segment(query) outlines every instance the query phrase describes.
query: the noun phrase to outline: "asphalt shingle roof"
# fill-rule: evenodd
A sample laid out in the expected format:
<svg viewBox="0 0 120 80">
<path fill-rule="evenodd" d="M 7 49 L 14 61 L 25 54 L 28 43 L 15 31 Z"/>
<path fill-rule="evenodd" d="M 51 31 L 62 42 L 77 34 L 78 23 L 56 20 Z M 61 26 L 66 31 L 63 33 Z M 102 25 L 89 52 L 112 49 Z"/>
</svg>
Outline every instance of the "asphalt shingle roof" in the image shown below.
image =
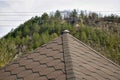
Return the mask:
<svg viewBox="0 0 120 80">
<path fill-rule="evenodd" d="M 106 58 L 102 55 L 85 44 L 74 37 L 68 33 L 64 33 L 64 34 L 48 43 L 36 49 L 29 54 L 26 54 L 21 57 L 20 57 L 6 66 L 4 68 L 0 69 L 0 80 L 120 80 L 120 66 L 116 64 L 110 60 Z"/>
</svg>

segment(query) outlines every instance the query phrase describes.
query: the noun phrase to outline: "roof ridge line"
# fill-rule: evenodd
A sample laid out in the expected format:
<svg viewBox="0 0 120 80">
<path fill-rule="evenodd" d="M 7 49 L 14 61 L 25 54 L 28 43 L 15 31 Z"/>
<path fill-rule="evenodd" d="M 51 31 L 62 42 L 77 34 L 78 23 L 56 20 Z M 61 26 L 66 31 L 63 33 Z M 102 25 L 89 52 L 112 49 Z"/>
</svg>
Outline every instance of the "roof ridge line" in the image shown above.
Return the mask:
<svg viewBox="0 0 120 80">
<path fill-rule="evenodd" d="M 72 38 L 73 38 L 78 42 L 82 44 L 86 47 L 93 51 L 94 52 L 98 55 L 102 57 L 106 60 L 113 64 L 114 65 L 120 68 L 120 66 L 114 62 L 107 58 L 97 51 L 93 49 L 92 48 L 81 41 L 69 34 Z"/>
<path fill-rule="evenodd" d="M 74 73 L 72 60 L 69 49 L 68 40 L 68 33 L 63 33 L 62 37 L 61 35 L 62 42 L 63 52 L 63 56 L 65 63 L 66 79 L 67 80 L 76 80 L 75 74 Z"/>
</svg>

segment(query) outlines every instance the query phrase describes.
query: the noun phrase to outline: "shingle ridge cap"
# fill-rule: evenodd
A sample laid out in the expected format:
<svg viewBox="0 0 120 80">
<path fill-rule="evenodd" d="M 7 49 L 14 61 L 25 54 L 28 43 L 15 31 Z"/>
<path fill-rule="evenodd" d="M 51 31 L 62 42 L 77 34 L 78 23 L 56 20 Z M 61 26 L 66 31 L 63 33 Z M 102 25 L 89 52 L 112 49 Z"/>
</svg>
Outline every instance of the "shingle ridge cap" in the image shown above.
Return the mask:
<svg viewBox="0 0 120 80">
<path fill-rule="evenodd" d="M 63 53 L 64 53 L 63 56 L 65 63 L 66 79 L 67 80 L 72 80 L 70 79 L 75 80 L 76 80 L 75 73 L 74 74 L 73 64 L 70 52 L 69 47 L 68 41 L 69 43 L 68 39 L 68 35 L 69 33 L 68 32 L 66 33 L 67 32 L 63 33 L 61 37 L 62 39 Z"/>
<path fill-rule="evenodd" d="M 92 51 L 94 52 L 99 56 L 103 58 L 117 67 L 119 67 L 120 69 L 120 65 L 119 65 L 107 58 L 97 51 L 92 48 L 81 41 L 76 38 L 70 34 L 68 35 L 70 36 L 74 39 L 79 43 L 80 43 L 91 50 Z"/>
</svg>

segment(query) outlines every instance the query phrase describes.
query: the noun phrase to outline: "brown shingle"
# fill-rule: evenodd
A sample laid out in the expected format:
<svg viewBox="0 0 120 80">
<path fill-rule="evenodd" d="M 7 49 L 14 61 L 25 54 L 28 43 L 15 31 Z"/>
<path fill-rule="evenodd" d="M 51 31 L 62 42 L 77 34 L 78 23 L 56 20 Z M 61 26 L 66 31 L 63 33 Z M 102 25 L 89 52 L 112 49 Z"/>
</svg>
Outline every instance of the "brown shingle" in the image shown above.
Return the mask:
<svg viewBox="0 0 120 80">
<path fill-rule="evenodd" d="M 35 80 L 48 80 L 47 77 L 43 76 L 40 77 Z M 33 78 L 33 80 L 34 80 L 34 79 Z"/>
<path fill-rule="evenodd" d="M 48 63 L 47 62 L 47 66 L 55 66 L 60 63 L 61 63 L 61 60 L 57 59 L 59 60 L 54 60 Z"/>
<path fill-rule="evenodd" d="M 17 80 L 17 79 L 16 75 L 12 75 L 12 76 L 5 77 L 4 80 Z"/>
<path fill-rule="evenodd" d="M 119 66 L 113 62 L 104 57 L 100 54 L 89 47 L 83 43 L 72 36 L 68 34 L 64 34 L 63 37 L 63 43 L 67 45 L 63 45 L 64 50 L 65 60 L 67 76 L 67 80 L 71 80 L 72 77 L 76 77 L 75 78 L 74 80 L 120 80 L 119 72 L 120 68 L 120 66 Z M 70 66 L 72 67 L 69 67 Z"/>
<path fill-rule="evenodd" d="M 47 68 L 47 66 L 45 65 L 42 65 L 38 66 L 32 69 L 33 72 L 39 72 Z"/>
<path fill-rule="evenodd" d="M 0 74 L 0 80 L 5 80 L 3 79 L 10 76 L 10 72 L 4 72 Z"/>
<path fill-rule="evenodd" d="M 16 75 L 20 78 L 23 78 L 31 74 L 33 72 L 30 70 L 25 70 L 21 72 Z"/>
<path fill-rule="evenodd" d="M 33 73 L 31 74 L 27 75 L 29 76 L 24 77 L 24 80 L 35 80 L 33 79 L 37 80 L 39 78 L 39 74 L 37 73 Z"/>
<path fill-rule="evenodd" d="M 20 80 L 18 79 L 25 80 L 48 80 L 54 78 L 56 79 L 54 80 L 58 80 L 56 78 L 60 79 L 61 80 L 65 80 L 65 69 L 63 55 L 62 44 L 62 40 L 60 36 L 59 38 L 57 38 L 47 44 L 43 45 L 41 48 L 38 48 L 30 53 L 31 54 L 24 55 L 18 59 L 12 62 L 11 64 L 0 70 L 0 80 L 2 79 L 3 80 L 8 80 L 8 78 L 12 80 Z M 61 76 L 59 78 L 59 74 L 63 76 Z M 55 75 L 57 76 L 54 76 Z"/>
<path fill-rule="evenodd" d="M 68 33 L 64 33 L 64 34 L 48 43 L 43 45 L 39 48 L 38 48 L 33 51 L 29 53 L 31 54 L 26 54 L 12 62 L 8 65 L 0 70 L 0 80 L 120 80 L 120 66 L 119 66 L 110 60 L 109 60 L 91 48 L 69 34 Z"/>
<path fill-rule="evenodd" d="M 54 78 L 55 79 L 59 76 L 63 74 L 63 72 L 59 70 L 60 71 L 55 71 L 47 75 L 48 79 L 50 79 Z"/>
<path fill-rule="evenodd" d="M 60 75 L 58 75 L 60 76 L 55 79 L 57 80 L 66 80 L 66 75 L 62 75 L 64 74 Z"/>
<path fill-rule="evenodd" d="M 10 71 L 12 73 L 10 74 L 15 74 L 15 75 L 25 70 L 25 67 L 19 67 L 17 68 L 16 68 Z"/>
<path fill-rule="evenodd" d="M 39 72 L 41 76 L 45 76 L 46 74 L 46 77 L 49 73 L 50 74 L 55 71 L 54 68 L 45 68 Z"/>
<path fill-rule="evenodd" d="M 4 70 L 9 71 L 10 71 L 14 69 L 19 67 L 19 64 L 11 64 L 13 65 L 9 65 L 9 67 Z"/>
<path fill-rule="evenodd" d="M 27 69 L 31 69 L 34 68 L 41 65 L 40 64 L 39 62 L 33 62 L 27 65 L 25 65 L 26 70 Z"/>
</svg>

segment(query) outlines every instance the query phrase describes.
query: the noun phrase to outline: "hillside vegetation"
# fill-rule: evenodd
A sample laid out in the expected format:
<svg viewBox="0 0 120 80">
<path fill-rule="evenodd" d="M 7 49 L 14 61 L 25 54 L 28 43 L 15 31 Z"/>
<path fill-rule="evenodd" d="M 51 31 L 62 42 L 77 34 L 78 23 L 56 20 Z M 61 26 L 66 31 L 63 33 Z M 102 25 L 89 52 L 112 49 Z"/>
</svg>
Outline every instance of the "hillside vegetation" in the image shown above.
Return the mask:
<svg viewBox="0 0 120 80">
<path fill-rule="evenodd" d="M 85 43 L 101 53 L 110 59 L 119 64 L 120 64 L 120 17 L 116 15 L 105 16 L 103 17 L 93 12 L 86 13 L 85 11 L 82 11 L 79 13 L 75 10 L 71 11 L 65 11 L 61 13 L 60 11 L 57 11 L 53 14 L 47 15 L 49 14 L 45 13 L 40 17 L 36 16 L 27 21 L 23 24 L 22 24 L 17 28 L 13 30 L 12 30 L 5 36 L 1 39 L 0 40 L 0 67 L 2 67 L 6 64 L 15 59 L 19 56 L 23 54 L 25 54 L 37 48 L 51 40 L 57 37 L 61 34 L 63 30 L 68 29 L 71 33 L 74 36 Z M 63 14 L 64 12 L 64 16 Z"/>
</svg>

